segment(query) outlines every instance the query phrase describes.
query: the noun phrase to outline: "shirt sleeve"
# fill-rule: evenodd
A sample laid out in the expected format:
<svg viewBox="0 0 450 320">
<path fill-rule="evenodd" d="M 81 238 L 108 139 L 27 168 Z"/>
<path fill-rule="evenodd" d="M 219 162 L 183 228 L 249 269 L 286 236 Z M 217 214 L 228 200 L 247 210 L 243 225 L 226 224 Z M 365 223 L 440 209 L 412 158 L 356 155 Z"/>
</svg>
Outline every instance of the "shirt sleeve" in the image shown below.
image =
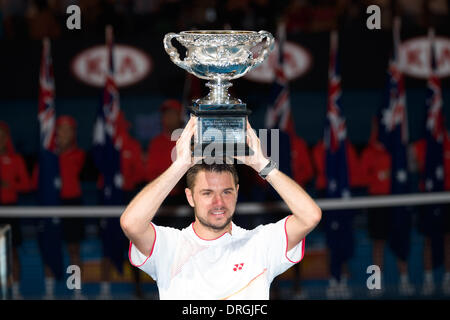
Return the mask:
<svg viewBox="0 0 450 320">
<path fill-rule="evenodd" d="M 173 261 L 174 255 L 170 253 L 175 252 L 176 247 L 180 233 L 180 230 L 168 227 L 162 227 L 151 223 L 151 225 L 154 229 L 155 233 L 155 237 L 152 249 L 148 257 L 138 250 L 134 244 L 130 241 L 129 250 L 129 260 L 132 265 L 139 268 L 150 276 L 156 281 L 162 281 L 166 278 Z"/>
<path fill-rule="evenodd" d="M 288 238 L 286 227 L 286 222 L 289 216 L 275 223 L 265 225 L 261 233 L 261 238 L 264 245 L 263 249 L 266 254 L 266 261 L 268 268 L 268 273 L 271 279 L 282 273 L 295 264 L 301 261 L 304 255 L 305 247 L 305 239 L 299 242 L 295 247 L 288 251 L 287 252 Z"/>
</svg>

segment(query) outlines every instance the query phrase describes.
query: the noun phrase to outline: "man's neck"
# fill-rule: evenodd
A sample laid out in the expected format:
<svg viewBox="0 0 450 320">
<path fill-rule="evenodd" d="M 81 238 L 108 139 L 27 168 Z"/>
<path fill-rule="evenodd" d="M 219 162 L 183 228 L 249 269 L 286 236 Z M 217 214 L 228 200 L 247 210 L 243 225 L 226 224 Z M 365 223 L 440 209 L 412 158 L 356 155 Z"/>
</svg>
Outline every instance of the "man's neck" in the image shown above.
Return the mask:
<svg viewBox="0 0 450 320">
<path fill-rule="evenodd" d="M 219 238 L 226 233 L 232 234 L 232 222 L 230 222 L 227 226 L 222 229 L 214 229 L 203 225 L 196 219 L 194 223 L 193 224 L 194 231 L 198 237 L 199 237 L 204 240 L 214 240 L 218 238 Z"/>
</svg>

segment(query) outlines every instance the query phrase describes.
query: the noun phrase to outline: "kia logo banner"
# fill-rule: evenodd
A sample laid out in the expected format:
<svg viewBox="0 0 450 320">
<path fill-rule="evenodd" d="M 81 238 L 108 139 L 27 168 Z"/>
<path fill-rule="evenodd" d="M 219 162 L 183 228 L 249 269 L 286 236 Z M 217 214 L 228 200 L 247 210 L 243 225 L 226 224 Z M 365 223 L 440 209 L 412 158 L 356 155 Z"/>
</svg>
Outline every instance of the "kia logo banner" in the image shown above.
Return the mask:
<svg viewBox="0 0 450 320">
<path fill-rule="evenodd" d="M 431 70 L 430 43 L 429 39 L 426 37 L 419 37 L 407 40 L 402 43 L 399 50 L 400 68 L 406 75 L 418 78 L 428 78 Z M 437 71 L 437 75 L 442 78 L 446 77 L 450 75 L 450 39 L 442 37 L 435 37 L 435 54 Z"/>
<path fill-rule="evenodd" d="M 152 71 L 152 62 L 150 58 L 145 52 L 133 47 L 125 45 L 114 44 L 114 51 L 115 81 L 119 87 L 129 86 L 138 82 L 145 78 Z M 76 55 L 72 61 L 71 66 L 72 72 L 77 79 L 88 85 L 101 88 L 104 84 L 107 67 L 107 50 L 106 46 L 102 45 L 89 48 Z"/>
<path fill-rule="evenodd" d="M 312 64 L 312 57 L 308 50 L 298 45 L 291 42 L 284 42 L 284 64 L 283 66 L 284 72 L 288 80 L 292 80 L 299 77 L 307 72 L 310 68 Z M 259 66 L 252 70 L 244 76 L 245 79 L 258 82 L 269 83 L 273 82 L 275 77 L 274 71 L 278 60 L 278 56 L 279 52 L 278 48 L 278 44 L 276 41 L 274 48 L 268 58 Z"/>
<path fill-rule="evenodd" d="M 131 36 L 124 41 L 117 40 L 115 47 L 116 82 L 125 94 L 174 96 L 178 92 L 181 96 L 185 84 L 186 72 L 174 65 L 168 57 L 162 44 L 163 35 L 156 33 Z M 106 68 L 106 50 L 103 37 L 92 36 L 92 38 L 64 37 L 52 41 L 52 49 L 56 86 L 57 98 L 88 97 L 97 96 L 104 83 L 104 75 Z M 380 89 L 385 87 L 387 66 L 392 49 L 392 32 L 367 32 L 363 34 L 348 29 L 341 38 L 341 63 L 343 82 L 348 89 Z M 284 60 L 284 70 L 289 82 L 289 86 L 292 91 L 327 90 L 329 50 L 329 32 L 321 32 L 312 34 L 291 34 L 285 43 Z M 0 78 L 0 99 L 37 99 L 38 81 L 42 43 L 38 41 L 9 41 L 0 38 L 0 70 L 4 76 Z M 399 53 L 402 71 L 409 78 L 407 89 L 422 88 L 429 73 L 429 44 L 425 33 L 419 38 L 405 30 L 402 34 L 402 41 Z M 241 96 L 264 92 L 269 84 L 274 81 L 274 70 L 278 57 L 278 51 L 276 46 L 265 62 L 247 74 L 234 88 Z M 436 36 L 436 61 L 438 65 L 438 75 L 443 79 L 442 88 L 448 88 L 450 81 L 450 37 L 438 34 Z M 205 84 L 200 80 L 202 89 Z"/>
</svg>

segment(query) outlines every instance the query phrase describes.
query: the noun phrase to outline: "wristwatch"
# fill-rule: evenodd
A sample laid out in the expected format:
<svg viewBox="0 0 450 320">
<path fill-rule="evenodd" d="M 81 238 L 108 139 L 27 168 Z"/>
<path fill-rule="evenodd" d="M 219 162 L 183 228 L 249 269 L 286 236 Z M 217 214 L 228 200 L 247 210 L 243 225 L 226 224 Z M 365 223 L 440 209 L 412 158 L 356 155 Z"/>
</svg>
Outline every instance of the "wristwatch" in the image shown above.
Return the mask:
<svg viewBox="0 0 450 320">
<path fill-rule="evenodd" d="M 276 162 L 272 160 L 270 160 L 268 164 L 259 172 L 260 177 L 264 179 L 266 179 L 266 178 L 270 172 L 274 169 L 278 167 Z"/>
</svg>

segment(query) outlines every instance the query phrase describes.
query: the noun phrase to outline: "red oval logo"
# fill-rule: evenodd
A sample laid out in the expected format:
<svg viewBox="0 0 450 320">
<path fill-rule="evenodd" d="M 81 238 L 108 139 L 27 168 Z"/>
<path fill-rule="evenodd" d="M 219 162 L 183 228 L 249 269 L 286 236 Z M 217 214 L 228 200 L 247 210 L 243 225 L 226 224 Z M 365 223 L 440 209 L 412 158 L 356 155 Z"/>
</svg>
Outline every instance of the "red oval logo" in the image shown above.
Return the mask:
<svg viewBox="0 0 450 320">
<path fill-rule="evenodd" d="M 312 64 L 312 57 L 308 50 L 292 42 L 284 42 L 284 51 L 283 56 L 284 62 L 283 69 L 288 80 L 292 80 L 300 76 L 308 71 Z M 275 42 L 274 48 L 268 58 L 260 65 L 248 73 L 244 77 L 245 79 L 258 82 L 269 83 L 273 82 L 275 78 L 274 70 L 278 60 L 279 51 L 277 42 Z"/>
<path fill-rule="evenodd" d="M 400 69 L 407 75 L 418 78 L 429 78 L 431 71 L 430 40 L 426 37 L 417 37 L 403 42 L 399 48 L 399 57 Z M 450 39 L 443 37 L 435 37 L 435 46 L 436 72 L 439 77 L 446 77 L 450 75 Z"/>
<path fill-rule="evenodd" d="M 134 47 L 118 44 L 114 44 L 114 51 L 115 80 L 118 87 L 122 87 L 131 85 L 140 81 L 148 75 L 152 68 L 152 62 L 149 56 L 144 52 Z M 91 86 L 98 87 L 103 87 L 107 68 L 107 49 L 105 45 L 99 45 L 84 50 L 80 53 L 76 55 L 72 62 L 71 66 L 72 72 L 77 79 Z"/>
</svg>

